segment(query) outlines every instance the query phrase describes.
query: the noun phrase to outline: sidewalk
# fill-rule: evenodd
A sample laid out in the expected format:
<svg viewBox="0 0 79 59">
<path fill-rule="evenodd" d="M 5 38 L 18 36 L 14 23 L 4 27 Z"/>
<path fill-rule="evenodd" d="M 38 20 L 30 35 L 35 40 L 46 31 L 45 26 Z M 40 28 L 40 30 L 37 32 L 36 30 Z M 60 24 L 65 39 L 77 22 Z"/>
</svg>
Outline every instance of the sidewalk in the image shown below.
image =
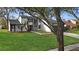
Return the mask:
<svg viewBox="0 0 79 59">
<path fill-rule="evenodd" d="M 64 51 L 79 51 L 79 43 L 70 45 L 64 47 Z M 66 32 L 64 32 L 64 35 L 72 37 L 79 39 L 79 35 L 77 34 Z M 58 48 L 49 50 L 47 51 L 58 51 Z"/>
<path fill-rule="evenodd" d="M 64 32 L 64 35 L 72 37 L 79 39 L 79 35 L 77 34 L 66 32 Z M 50 34 L 52 33 L 46 33 L 34 32 L 33 31 L 31 32 L 41 35 Z"/>
<path fill-rule="evenodd" d="M 51 34 L 53 33 L 43 33 L 31 31 L 31 32 L 41 35 Z"/>
<path fill-rule="evenodd" d="M 70 45 L 64 47 L 64 51 L 69 51 L 75 49 L 75 48 L 79 48 L 79 43 Z M 49 50 L 47 51 L 58 51 L 58 48 Z M 76 49 L 78 50 L 79 50 L 79 49 Z"/>
<path fill-rule="evenodd" d="M 64 32 L 64 35 L 72 37 L 79 39 L 79 35 L 77 34 L 66 32 Z"/>
</svg>

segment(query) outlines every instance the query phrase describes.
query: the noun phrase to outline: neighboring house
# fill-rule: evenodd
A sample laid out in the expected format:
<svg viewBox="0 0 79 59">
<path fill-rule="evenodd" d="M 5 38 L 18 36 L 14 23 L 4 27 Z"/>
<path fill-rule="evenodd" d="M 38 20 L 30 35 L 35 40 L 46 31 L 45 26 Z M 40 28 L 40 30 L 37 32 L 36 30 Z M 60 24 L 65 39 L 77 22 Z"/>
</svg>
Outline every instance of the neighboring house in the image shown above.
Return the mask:
<svg viewBox="0 0 79 59">
<path fill-rule="evenodd" d="M 76 20 L 76 24 L 79 29 L 79 20 Z"/>
<path fill-rule="evenodd" d="M 79 21 L 77 20 L 66 20 L 68 21 L 64 21 L 64 27 L 71 28 L 69 29 L 75 28 L 79 25 Z"/>
<path fill-rule="evenodd" d="M 22 16 L 17 19 L 15 21 L 14 19 L 10 19 L 8 22 L 8 31 L 13 32 L 17 32 L 30 31 L 34 31 L 41 30 L 45 32 L 51 32 L 51 30 L 42 22 L 32 17 Z M 43 21 L 46 23 L 44 20 Z M 54 21 L 53 20 L 53 22 L 54 22 Z"/>
</svg>

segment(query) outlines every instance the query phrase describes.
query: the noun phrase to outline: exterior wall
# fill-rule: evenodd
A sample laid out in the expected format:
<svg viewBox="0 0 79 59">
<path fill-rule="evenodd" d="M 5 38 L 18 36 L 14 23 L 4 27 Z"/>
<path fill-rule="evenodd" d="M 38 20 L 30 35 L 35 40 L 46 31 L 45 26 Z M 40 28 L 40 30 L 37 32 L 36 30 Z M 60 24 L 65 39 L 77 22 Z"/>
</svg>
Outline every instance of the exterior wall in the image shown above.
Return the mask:
<svg viewBox="0 0 79 59">
<path fill-rule="evenodd" d="M 21 31 L 21 26 L 22 28 L 23 26 L 22 31 L 28 31 L 26 30 L 27 26 L 28 25 L 15 25 L 15 31 L 17 32 Z M 27 22 L 27 18 L 23 18 L 23 20 L 20 16 L 18 20 L 21 24 L 25 24 Z M 9 27 L 11 27 L 10 22 L 9 20 L 8 25 L 8 31 L 11 32 L 11 28 Z M 14 32 L 14 25 L 12 28 L 12 32 Z"/>
<path fill-rule="evenodd" d="M 72 20 L 70 21 L 74 24 L 76 24 L 76 21 Z"/>
<path fill-rule="evenodd" d="M 21 32 L 21 25 L 16 25 L 15 28 L 15 32 Z M 22 29 L 22 31 L 27 31 L 24 26 Z M 14 32 L 14 27 L 13 30 Z"/>
<path fill-rule="evenodd" d="M 26 18 L 19 17 L 18 21 L 22 24 L 23 24 L 27 23 L 28 19 Z"/>
<path fill-rule="evenodd" d="M 15 28 L 15 32 L 20 32 L 21 30 L 21 26 L 20 25 L 18 29 L 18 25 L 16 25 Z M 26 30 L 23 26 L 23 30 L 22 31 L 26 31 Z M 12 32 L 14 32 L 14 28 L 12 28 Z"/>
<path fill-rule="evenodd" d="M 33 20 L 33 28 L 32 26 L 33 30 L 34 31 L 35 31 L 39 29 L 38 26 L 38 20 Z"/>
<path fill-rule="evenodd" d="M 22 31 L 21 30 L 19 25 L 18 25 L 16 25 L 15 28 L 16 32 Z M 19 28 L 17 27 L 19 26 Z"/>
<path fill-rule="evenodd" d="M 23 27 L 23 31 L 27 31 L 25 27 Z"/>
<path fill-rule="evenodd" d="M 28 20 L 27 18 L 22 18 L 22 19 L 21 23 L 24 24 L 26 24 Z"/>
<path fill-rule="evenodd" d="M 20 18 L 19 16 L 18 20 L 21 24 L 22 21 L 21 16 Z"/>
<path fill-rule="evenodd" d="M 8 20 L 8 31 L 10 31 L 10 22 Z"/>
<path fill-rule="evenodd" d="M 41 23 L 41 30 L 47 32 L 51 32 L 51 31 L 42 21 Z M 43 21 L 46 23 L 44 20 Z"/>
<path fill-rule="evenodd" d="M 75 28 L 76 26 L 76 21 L 72 20 L 68 21 L 63 22 L 65 23 L 64 26 L 64 27 L 71 28 Z"/>
</svg>

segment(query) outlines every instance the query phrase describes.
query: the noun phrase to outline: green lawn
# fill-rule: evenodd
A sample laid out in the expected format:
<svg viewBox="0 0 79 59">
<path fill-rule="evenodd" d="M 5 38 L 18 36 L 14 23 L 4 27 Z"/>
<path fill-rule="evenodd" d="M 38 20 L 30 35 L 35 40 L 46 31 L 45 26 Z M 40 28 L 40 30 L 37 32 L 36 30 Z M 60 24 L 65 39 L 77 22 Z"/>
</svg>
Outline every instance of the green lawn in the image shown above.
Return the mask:
<svg viewBox="0 0 79 59">
<path fill-rule="evenodd" d="M 69 32 L 79 34 L 79 29 L 75 29 L 77 28 L 73 29 L 67 32 Z"/>
<path fill-rule="evenodd" d="M 49 49 L 56 48 L 56 40 L 55 35 L 40 35 L 33 33 L 28 32 L 24 33 L 14 33 L 8 32 L 5 30 L 0 30 L 0 51 L 44 51 L 45 49 L 45 51 Z M 79 43 L 79 40 L 77 39 L 65 36 L 65 45 L 71 45 L 69 44 Z"/>
<path fill-rule="evenodd" d="M 79 34 L 79 30 L 72 32 L 73 33 Z"/>
</svg>

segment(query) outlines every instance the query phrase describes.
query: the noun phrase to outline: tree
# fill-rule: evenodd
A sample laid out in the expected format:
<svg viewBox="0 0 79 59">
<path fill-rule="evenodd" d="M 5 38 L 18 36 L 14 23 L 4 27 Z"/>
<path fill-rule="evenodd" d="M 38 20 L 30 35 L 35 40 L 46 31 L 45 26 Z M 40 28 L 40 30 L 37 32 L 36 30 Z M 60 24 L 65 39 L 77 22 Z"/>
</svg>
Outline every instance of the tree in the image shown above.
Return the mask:
<svg viewBox="0 0 79 59">
<path fill-rule="evenodd" d="M 6 21 L 4 18 L 0 17 L 0 24 L 1 24 L 3 29 L 6 29 L 7 28 Z"/>
<path fill-rule="evenodd" d="M 64 10 L 63 11 L 68 13 L 75 17 L 78 21 L 79 19 L 79 17 L 77 16 L 79 12 L 78 13 L 79 9 L 78 7 L 66 7 L 62 9 Z"/>
<path fill-rule="evenodd" d="M 65 12 L 64 11 L 70 14 L 71 14 L 78 19 L 78 18 L 74 12 L 74 8 L 70 8 L 66 7 L 65 8 L 59 7 L 20 7 L 16 8 L 17 9 L 19 9 L 25 11 L 25 13 L 27 13 L 33 17 L 39 20 L 45 24 L 45 25 L 49 27 L 51 31 L 52 32 L 56 35 L 58 44 L 57 43 L 58 47 L 59 52 L 60 51 L 64 51 L 64 43 L 63 32 L 64 24 L 61 18 L 61 12 Z M 7 8 L 5 9 L 9 11 L 2 14 L 6 14 L 7 16 L 7 20 L 9 18 L 9 14 L 10 12 L 14 12 L 18 13 L 14 10 L 16 9 L 14 8 Z M 53 26 L 55 25 L 53 24 L 51 18 L 54 16 L 55 17 L 57 22 L 57 26 Z M 44 22 L 44 21 L 45 21 L 46 22 Z"/>
<path fill-rule="evenodd" d="M 63 39 L 63 23 L 61 19 L 60 14 L 61 13 L 60 10 L 61 8 L 58 7 L 52 9 L 52 8 L 46 8 L 46 7 L 44 8 L 44 7 L 39 7 L 39 8 L 37 7 L 24 8 L 23 7 L 18 9 L 24 10 L 25 12 L 38 19 L 43 22 L 47 26 L 50 28 L 51 32 L 53 32 L 56 36 L 57 37 L 57 42 L 58 42 L 58 49 L 59 51 L 64 51 L 64 39 Z M 51 14 L 50 14 L 50 11 L 52 10 L 56 18 L 56 21 L 57 21 L 57 27 L 54 26 L 54 24 L 52 23 L 52 20 L 50 19 L 50 17 L 49 17 Z M 44 21 L 46 21 L 46 23 Z M 43 20 L 45 20 L 43 21 Z"/>
<path fill-rule="evenodd" d="M 58 50 L 60 51 L 64 51 L 64 44 L 63 31 L 64 25 L 60 16 L 60 12 L 61 8 L 56 7 L 55 9 L 54 7 L 54 12 L 56 17 L 57 23 L 57 32 L 56 33 L 58 45 Z"/>
<path fill-rule="evenodd" d="M 12 7 L 0 7 L 0 17 L 4 17 L 5 18 L 7 22 L 6 21 L 7 25 L 7 30 L 8 28 L 8 21 L 10 18 L 10 13 L 13 13 L 11 12 L 17 13 L 16 8 Z M 13 17 L 13 16 L 12 15 L 12 17 Z"/>
</svg>

